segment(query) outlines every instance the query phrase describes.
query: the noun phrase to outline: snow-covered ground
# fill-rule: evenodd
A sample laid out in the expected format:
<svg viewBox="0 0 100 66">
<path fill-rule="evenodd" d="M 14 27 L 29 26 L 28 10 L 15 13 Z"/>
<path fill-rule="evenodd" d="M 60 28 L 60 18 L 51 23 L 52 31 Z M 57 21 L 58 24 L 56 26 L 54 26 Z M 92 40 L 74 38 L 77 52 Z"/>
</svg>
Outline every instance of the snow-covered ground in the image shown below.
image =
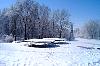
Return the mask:
<svg viewBox="0 0 100 66">
<path fill-rule="evenodd" d="M 61 47 L 49 48 L 40 48 L 28 47 L 21 45 L 23 44 L 17 43 L 0 43 L 0 66 L 100 66 L 100 50 L 96 48 L 100 48 L 100 40 L 95 40 L 91 39 L 93 40 L 83 39 L 78 38 L 74 41 L 69 41 L 70 44 L 63 44 L 59 46 Z"/>
</svg>

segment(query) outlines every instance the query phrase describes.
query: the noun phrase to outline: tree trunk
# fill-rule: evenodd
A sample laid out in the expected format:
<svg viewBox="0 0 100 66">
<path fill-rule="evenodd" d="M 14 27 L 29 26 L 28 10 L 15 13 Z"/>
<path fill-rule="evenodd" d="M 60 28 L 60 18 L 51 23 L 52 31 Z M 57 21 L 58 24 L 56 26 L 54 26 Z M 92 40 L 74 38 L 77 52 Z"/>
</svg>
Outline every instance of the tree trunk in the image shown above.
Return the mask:
<svg viewBox="0 0 100 66">
<path fill-rule="evenodd" d="M 27 36 L 26 29 L 26 23 L 25 26 L 25 32 L 24 39 L 27 40 Z"/>
<path fill-rule="evenodd" d="M 14 18 L 14 32 L 15 42 L 16 40 L 16 20 Z"/>
</svg>

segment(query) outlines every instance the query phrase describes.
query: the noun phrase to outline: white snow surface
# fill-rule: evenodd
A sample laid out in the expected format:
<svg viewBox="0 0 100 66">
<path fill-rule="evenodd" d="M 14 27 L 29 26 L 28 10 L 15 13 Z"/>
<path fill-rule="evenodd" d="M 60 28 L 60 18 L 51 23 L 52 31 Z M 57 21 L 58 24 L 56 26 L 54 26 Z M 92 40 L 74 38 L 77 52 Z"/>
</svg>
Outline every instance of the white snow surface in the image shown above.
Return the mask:
<svg viewBox="0 0 100 66">
<path fill-rule="evenodd" d="M 59 46 L 61 47 L 49 48 L 41 48 L 27 47 L 23 45 L 20 43 L 0 43 L 0 66 L 100 66 L 100 50 L 96 48 L 100 48 L 100 40 L 96 40 L 92 39 L 90 40 L 86 39 L 76 38 L 76 40 L 74 41 L 67 41 L 71 44 L 63 44 Z M 77 46 L 89 47 L 93 47 L 95 49 L 88 49 L 79 47 Z"/>
</svg>

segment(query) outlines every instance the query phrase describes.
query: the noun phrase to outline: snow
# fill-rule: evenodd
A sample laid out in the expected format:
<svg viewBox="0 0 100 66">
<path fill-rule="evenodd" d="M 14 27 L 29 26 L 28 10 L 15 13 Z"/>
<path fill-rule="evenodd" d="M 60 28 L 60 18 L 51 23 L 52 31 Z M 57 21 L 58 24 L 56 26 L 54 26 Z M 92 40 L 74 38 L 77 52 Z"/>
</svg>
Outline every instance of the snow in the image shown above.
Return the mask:
<svg viewBox="0 0 100 66">
<path fill-rule="evenodd" d="M 54 40 L 42 39 L 28 39 L 30 40 L 26 40 L 24 41 L 36 42 L 48 42 L 46 43 L 50 42 L 53 42 Z"/>
<path fill-rule="evenodd" d="M 93 40 L 95 39 L 90 40 L 86 39 L 76 38 L 76 40 L 74 41 L 67 41 L 71 44 L 61 44 L 60 47 L 50 48 L 40 48 L 28 47 L 21 44 L 25 44 L 23 43 L 0 43 L 0 66 L 100 66 L 100 50 L 96 48 L 100 48 L 100 40 Z M 95 49 L 90 49 L 79 47 L 77 46 L 89 47 L 93 47 Z"/>
<path fill-rule="evenodd" d="M 63 41 L 67 39 L 61 38 L 42 38 L 45 40 L 50 40 L 48 41 L 53 40 L 53 41 L 56 40 L 62 40 Z"/>
</svg>

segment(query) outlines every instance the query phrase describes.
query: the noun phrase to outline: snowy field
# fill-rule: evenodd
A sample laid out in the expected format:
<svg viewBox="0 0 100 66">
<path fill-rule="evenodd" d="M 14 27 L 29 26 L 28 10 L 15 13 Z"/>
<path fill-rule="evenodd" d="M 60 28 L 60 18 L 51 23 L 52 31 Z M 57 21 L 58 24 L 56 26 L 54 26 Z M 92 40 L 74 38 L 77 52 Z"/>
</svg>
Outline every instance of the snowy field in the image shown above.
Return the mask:
<svg viewBox="0 0 100 66">
<path fill-rule="evenodd" d="M 94 40 L 92 39 L 90 40 L 77 38 L 75 41 L 69 41 L 70 44 L 63 44 L 59 46 L 61 47 L 49 48 L 40 48 L 28 47 L 21 45 L 23 44 L 17 43 L 1 43 L 0 46 L 0 66 L 100 66 L 100 40 Z"/>
</svg>

